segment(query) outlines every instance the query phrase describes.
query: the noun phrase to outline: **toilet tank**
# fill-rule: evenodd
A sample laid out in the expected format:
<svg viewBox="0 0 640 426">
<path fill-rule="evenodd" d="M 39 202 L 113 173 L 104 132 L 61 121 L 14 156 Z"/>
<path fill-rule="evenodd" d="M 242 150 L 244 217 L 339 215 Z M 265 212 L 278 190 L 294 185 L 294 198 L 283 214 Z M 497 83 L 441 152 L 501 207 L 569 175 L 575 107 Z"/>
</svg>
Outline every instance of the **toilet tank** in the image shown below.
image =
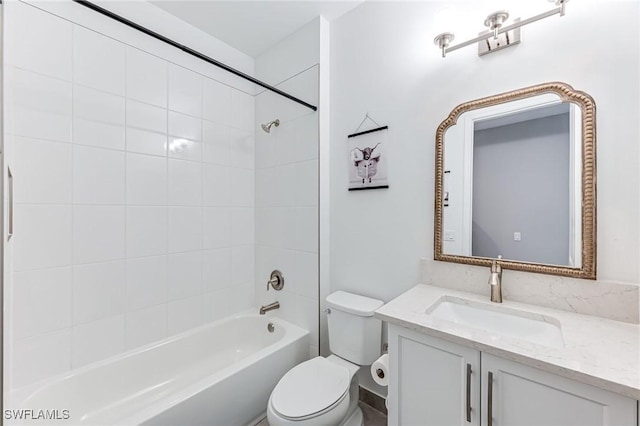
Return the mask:
<svg viewBox="0 0 640 426">
<path fill-rule="evenodd" d="M 371 365 L 380 355 L 381 333 L 381 321 L 373 317 L 374 311 L 382 306 L 383 302 L 379 300 L 342 291 L 338 291 L 329 295 L 326 300 L 329 310 L 327 316 L 330 352 L 353 363 L 360 365 Z"/>
</svg>

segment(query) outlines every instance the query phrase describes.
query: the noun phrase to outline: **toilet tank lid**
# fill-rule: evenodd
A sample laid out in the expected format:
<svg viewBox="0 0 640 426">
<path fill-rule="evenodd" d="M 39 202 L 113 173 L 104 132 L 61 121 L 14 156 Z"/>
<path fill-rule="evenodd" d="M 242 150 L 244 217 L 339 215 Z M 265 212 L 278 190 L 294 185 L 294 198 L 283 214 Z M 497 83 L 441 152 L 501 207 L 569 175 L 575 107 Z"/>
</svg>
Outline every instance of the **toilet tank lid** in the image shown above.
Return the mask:
<svg viewBox="0 0 640 426">
<path fill-rule="evenodd" d="M 360 316 L 364 316 L 366 317 L 374 315 L 374 311 L 381 307 L 384 303 L 383 301 L 343 291 L 338 291 L 329 295 L 326 299 L 328 306 L 339 310 L 345 312 Z"/>
</svg>

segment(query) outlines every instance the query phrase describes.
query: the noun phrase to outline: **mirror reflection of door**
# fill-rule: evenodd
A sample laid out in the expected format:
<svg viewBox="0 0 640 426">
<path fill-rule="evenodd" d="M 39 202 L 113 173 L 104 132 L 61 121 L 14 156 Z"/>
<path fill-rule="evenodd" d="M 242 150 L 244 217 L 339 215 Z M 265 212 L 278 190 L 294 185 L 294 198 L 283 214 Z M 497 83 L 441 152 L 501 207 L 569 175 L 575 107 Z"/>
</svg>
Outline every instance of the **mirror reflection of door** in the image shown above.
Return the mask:
<svg viewBox="0 0 640 426">
<path fill-rule="evenodd" d="M 445 133 L 444 190 L 448 197 L 443 217 L 443 253 L 467 256 L 495 258 L 501 255 L 504 259 L 577 267 L 581 267 L 581 114 L 580 109 L 574 104 L 561 102 L 557 96 L 549 94 L 497 105 L 467 112 Z"/>
</svg>

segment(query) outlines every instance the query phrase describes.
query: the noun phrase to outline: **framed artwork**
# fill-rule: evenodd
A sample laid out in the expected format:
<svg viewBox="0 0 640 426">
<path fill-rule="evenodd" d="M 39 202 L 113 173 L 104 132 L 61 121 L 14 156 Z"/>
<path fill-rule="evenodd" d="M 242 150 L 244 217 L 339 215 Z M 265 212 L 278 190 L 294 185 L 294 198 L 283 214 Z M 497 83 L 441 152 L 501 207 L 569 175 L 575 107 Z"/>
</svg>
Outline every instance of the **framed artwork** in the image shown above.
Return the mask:
<svg viewBox="0 0 640 426">
<path fill-rule="evenodd" d="M 388 134 L 388 126 L 384 126 L 373 129 L 355 133 L 348 136 L 349 164 L 349 191 L 382 188 L 388 188 L 387 161 L 386 149 Z"/>
</svg>

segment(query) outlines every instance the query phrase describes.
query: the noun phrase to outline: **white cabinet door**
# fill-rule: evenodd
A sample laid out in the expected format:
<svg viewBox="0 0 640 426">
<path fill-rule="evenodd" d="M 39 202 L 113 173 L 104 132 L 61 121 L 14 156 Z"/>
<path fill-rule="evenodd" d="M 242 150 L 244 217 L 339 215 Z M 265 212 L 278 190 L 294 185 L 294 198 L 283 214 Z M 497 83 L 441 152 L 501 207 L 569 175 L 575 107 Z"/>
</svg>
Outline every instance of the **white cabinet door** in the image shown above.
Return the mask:
<svg viewBox="0 0 640 426">
<path fill-rule="evenodd" d="M 471 426 L 480 424 L 480 381 L 480 355 L 479 351 L 434 338 L 400 327 L 389 325 L 390 382 L 389 387 L 389 425 L 416 426 Z"/>
<path fill-rule="evenodd" d="M 629 398 L 500 358 L 482 352 L 482 426 L 637 426 L 637 401 Z"/>
</svg>

